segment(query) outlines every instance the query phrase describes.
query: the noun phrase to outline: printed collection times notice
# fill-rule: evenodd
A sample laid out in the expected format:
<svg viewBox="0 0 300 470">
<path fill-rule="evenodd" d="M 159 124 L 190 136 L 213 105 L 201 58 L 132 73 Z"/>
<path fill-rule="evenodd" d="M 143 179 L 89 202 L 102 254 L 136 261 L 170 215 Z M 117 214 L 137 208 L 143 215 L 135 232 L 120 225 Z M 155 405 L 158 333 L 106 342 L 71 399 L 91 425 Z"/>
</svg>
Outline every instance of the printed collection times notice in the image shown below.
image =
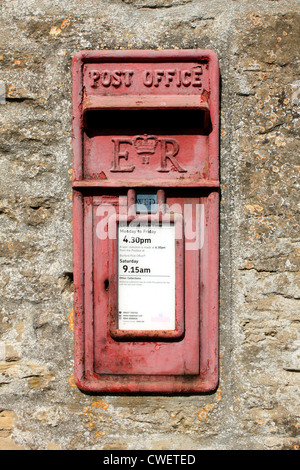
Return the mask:
<svg viewBox="0 0 300 470">
<path fill-rule="evenodd" d="M 175 330 L 175 225 L 157 225 L 134 227 L 120 224 L 118 230 L 118 327 L 122 330 Z"/>
</svg>

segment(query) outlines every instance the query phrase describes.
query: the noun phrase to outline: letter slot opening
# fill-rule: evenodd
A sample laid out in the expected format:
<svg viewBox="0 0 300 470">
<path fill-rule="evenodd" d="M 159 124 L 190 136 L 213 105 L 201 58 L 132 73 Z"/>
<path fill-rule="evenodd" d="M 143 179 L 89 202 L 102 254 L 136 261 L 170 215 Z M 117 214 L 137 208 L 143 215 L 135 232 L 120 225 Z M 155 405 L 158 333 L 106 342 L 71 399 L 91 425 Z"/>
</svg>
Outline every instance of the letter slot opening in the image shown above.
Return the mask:
<svg viewBox="0 0 300 470">
<path fill-rule="evenodd" d="M 122 135 L 147 134 L 155 133 L 163 135 L 176 134 L 183 134 L 188 135 L 192 134 L 207 135 L 211 132 L 212 128 L 209 114 L 202 110 L 179 110 L 181 109 L 167 110 L 162 109 L 160 110 L 90 110 L 85 113 L 84 118 L 84 125 L 86 134 L 91 137 L 94 135 Z"/>
</svg>

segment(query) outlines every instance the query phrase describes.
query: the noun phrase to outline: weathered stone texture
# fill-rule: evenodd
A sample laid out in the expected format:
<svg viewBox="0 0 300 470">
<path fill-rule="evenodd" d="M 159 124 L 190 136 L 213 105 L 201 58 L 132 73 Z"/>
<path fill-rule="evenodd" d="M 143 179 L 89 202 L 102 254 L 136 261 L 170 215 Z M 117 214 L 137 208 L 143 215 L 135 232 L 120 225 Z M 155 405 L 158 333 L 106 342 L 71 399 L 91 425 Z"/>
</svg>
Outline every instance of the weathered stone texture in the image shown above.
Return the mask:
<svg viewBox="0 0 300 470">
<path fill-rule="evenodd" d="M 300 9 L 298 0 L 257 1 L 247 0 L 165 0 L 61 1 L 11 0 L 1 3 L 0 54 L 0 79 L 6 88 L 6 104 L 0 104 L 0 231 L 1 296 L 0 315 L 0 449 L 251 449 L 299 449 L 300 404 L 299 391 L 300 364 L 299 307 L 299 109 L 300 105 L 299 50 Z M 122 49 L 211 48 L 219 54 L 222 79 L 221 100 L 221 185 L 220 385 L 215 393 L 205 396 L 91 396 L 81 393 L 73 383 L 72 247 L 71 177 L 72 172 L 71 125 L 71 58 L 79 49 Z"/>
</svg>

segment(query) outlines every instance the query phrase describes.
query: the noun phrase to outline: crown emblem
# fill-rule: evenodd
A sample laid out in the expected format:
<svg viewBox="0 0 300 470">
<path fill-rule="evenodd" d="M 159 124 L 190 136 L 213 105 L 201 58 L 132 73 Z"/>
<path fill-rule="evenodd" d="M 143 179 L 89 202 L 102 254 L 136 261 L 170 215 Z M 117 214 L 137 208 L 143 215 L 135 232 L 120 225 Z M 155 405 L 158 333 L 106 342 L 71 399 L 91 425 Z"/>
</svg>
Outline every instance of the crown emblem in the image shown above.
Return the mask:
<svg viewBox="0 0 300 470">
<path fill-rule="evenodd" d="M 134 139 L 134 145 L 137 153 L 140 154 L 154 154 L 158 140 L 155 136 L 149 136 L 146 134 L 142 135 L 144 136 L 136 136 Z"/>
</svg>

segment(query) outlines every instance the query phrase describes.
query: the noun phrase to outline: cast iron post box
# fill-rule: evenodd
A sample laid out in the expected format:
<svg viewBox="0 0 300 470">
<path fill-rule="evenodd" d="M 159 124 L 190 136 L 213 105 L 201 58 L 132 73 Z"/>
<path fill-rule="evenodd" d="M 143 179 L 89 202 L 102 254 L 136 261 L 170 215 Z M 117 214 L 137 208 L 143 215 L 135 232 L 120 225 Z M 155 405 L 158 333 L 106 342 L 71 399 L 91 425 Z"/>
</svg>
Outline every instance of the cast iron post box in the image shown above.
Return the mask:
<svg viewBox="0 0 300 470">
<path fill-rule="evenodd" d="M 218 224 L 219 200 L 219 68 L 216 54 L 208 50 L 134 51 L 81 51 L 73 58 L 73 188 L 75 343 L 75 381 L 80 389 L 92 392 L 200 393 L 214 390 L 218 382 L 218 252 L 219 239 Z"/>
</svg>

